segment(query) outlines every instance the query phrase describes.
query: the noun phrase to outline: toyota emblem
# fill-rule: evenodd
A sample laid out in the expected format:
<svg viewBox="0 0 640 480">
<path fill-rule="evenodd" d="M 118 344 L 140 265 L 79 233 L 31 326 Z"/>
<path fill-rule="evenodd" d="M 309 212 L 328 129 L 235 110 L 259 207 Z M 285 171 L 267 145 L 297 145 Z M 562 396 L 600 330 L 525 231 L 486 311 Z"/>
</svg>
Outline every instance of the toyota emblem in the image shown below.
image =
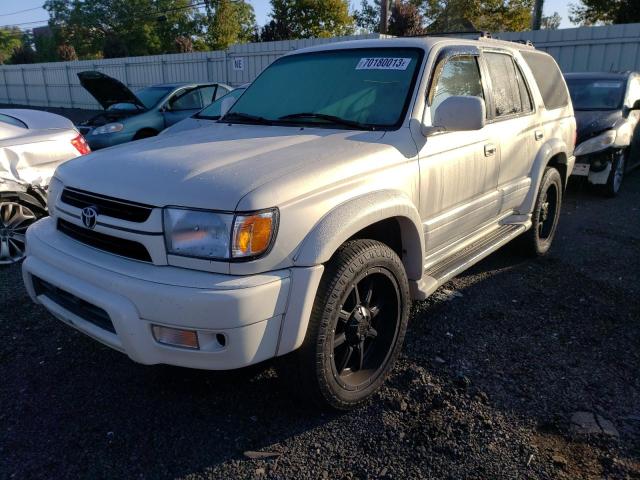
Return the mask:
<svg viewBox="0 0 640 480">
<path fill-rule="evenodd" d="M 81 219 L 82 218 L 83 225 L 89 229 L 93 229 L 96 225 L 97 221 L 97 211 L 95 207 L 86 207 L 82 209 Z"/>
</svg>

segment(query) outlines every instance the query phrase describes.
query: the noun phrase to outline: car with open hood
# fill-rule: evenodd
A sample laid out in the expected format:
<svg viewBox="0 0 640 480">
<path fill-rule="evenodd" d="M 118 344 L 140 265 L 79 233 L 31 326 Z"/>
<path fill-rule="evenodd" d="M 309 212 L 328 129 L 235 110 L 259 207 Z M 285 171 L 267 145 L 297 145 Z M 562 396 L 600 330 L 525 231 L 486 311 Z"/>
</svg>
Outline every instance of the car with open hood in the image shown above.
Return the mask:
<svg viewBox="0 0 640 480">
<path fill-rule="evenodd" d="M 279 357 L 278 368 L 293 390 L 324 407 L 351 409 L 373 395 L 383 383 L 398 356 L 407 330 L 411 301 L 425 299 L 447 281 L 517 237 L 522 251 L 537 256 L 549 252 L 557 228 L 566 180 L 573 167 L 574 115 L 565 83 L 554 58 L 530 45 L 496 40 L 427 37 L 366 40 L 327 44 L 289 52 L 264 69 L 217 123 L 103 150 L 59 166 L 50 188 L 51 216 L 29 227 L 23 277 L 30 296 L 60 320 L 138 362 L 217 370 L 235 369 Z"/>
<path fill-rule="evenodd" d="M 229 86 L 219 83 L 167 83 L 154 85 L 139 89 L 135 93 L 120 81 L 101 72 L 95 71 L 85 71 L 78 73 L 80 83 L 96 100 L 104 108 L 103 112 L 78 125 L 79 131 L 84 135 L 92 149 L 95 150 L 131 141 L 154 136 L 166 128 L 194 114 L 217 99 L 232 90 Z"/>
<path fill-rule="evenodd" d="M 609 196 L 615 196 L 620 189 L 625 173 L 640 165 L 640 76 L 637 72 L 611 73 L 587 72 L 589 73 L 566 73 L 565 77 L 572 99 L 577 123 L 576 162 L 572 175 L 587 178 L 589 183 Z"/>
<path fill-rule="evenodd" d="M 56 168 L 65 161 L 90 152 L 89 147 L 82 136 L 74 127 L 71 121 L 64 117 L 44 111 L 24 109 L 0 109 L 0 266 L 18 262 L 24 257 L 25 247 L 25 235 L 27 228 L 38 219 L 45 215 L 47 210 L 46 189 Z"/>
</svg>

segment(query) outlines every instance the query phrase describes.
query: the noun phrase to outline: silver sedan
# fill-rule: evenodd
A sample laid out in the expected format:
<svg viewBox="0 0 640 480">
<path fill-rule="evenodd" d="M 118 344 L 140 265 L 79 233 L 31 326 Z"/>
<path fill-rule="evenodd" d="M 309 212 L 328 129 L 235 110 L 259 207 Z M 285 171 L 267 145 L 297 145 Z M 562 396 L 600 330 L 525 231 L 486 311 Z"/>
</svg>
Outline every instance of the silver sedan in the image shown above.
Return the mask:
<svg viewBox="0 0 640 480">
<path fill-rule="evenodd" d="M 22 109 L 0 109 L 0 265 L 15 263 L 23 259 L 25 248 L 25 233 L 28 226 L 46 214 L 46 188 L 57 166 L 63 162 L 91 151 L 85 140 L 77 131 L 71 121 L 61 116 L 42 111 Z"/>
</svg>

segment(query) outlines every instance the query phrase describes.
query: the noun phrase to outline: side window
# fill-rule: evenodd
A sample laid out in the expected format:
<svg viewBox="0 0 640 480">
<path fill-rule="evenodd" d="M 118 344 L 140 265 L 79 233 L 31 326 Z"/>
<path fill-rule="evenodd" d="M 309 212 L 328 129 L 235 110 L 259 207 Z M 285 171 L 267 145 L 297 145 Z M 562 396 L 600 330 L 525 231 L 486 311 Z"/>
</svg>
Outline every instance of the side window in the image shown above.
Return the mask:
<svg viewBox="0 0 640 480">
<path fill-rule="evenodd" d="M 533 102 L 530 93 L 523 75 L 519 67 L 516 64 L 516 73 L 520 96 L 522 108 L 522 112 L 526 114 L 533 111 Z"/>
<path fill-rule="evenodd" d="M 477 57 L 469 55 L 457 56 L 447 60 L 444 64 L 438 66 L 435 73 L 437 78 L 436 82 L 432 85 L 428 100 L 431 108 L 431 116 L 433 121 L 434 113 L 440 103 L 450 96 L 475 96 L 483 98 L 483 93 L 481 80 Z"/>
<path fill-rule="evenodd" d="M 220 98 L 230 92 L 230 90 L 225 87 L 224 87 L 221 85 L 219 85 L 216 94 L 216 101 L 219 97 Z"/>
<path fill-rule="evenodd" d="M 532 72 L 543 99 L 546 110 L 552 110 L 566 106 L 569 102 L 569 97 L 565 82 L 559 68 L 553 58 L 547 54 L 535 51 L 523 51 L 520 52 Z"/>
<path fill-rule="evenodd" d="M 212 85 L 208 86 L 202 87 L 198 90 L 200 90 L 202 98 L 202 105 L 204 106 L 208 105 L 214 101 L 215 85 Z"/>
<path fill-rule="evenodd" d="M 510 55 L 498 53 L 485 53 L 485 57 L 491 81 L 492 94 L 494 107 L 494 115 L 496 118 L 515 115 L 531 110 L 530 98 L 527 98 L 528 105 L 523 106 L 522 89 L 526 90 L 523 80 L 519 74 L 512 58 Z"/>
<path fill-rule="evenodd" d="M 631 108 L 635 103 L 636 101 L 640 100 L 640 77 L 632 76 L 629 85 L 628 89 L 627 98 L 625 102 L 625 105 Z"/>
<path fill-rule="evenodd" d="M 170 103 L 171 110 L 176 111 L 183 110 L 187 110 L 198 109 L 202 108 L 202 102 L 200 93 L 199 89 L 193 89 L 188 91 L 173 98 Z"/>
</svg>

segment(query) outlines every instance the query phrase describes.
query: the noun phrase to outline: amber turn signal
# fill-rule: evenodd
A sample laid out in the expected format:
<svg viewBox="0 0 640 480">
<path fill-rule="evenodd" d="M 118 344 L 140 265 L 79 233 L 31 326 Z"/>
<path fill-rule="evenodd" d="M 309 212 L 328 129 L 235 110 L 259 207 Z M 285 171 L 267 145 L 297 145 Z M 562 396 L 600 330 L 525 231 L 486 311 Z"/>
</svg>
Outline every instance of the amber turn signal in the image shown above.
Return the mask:
<svg viewBox="0 0 640 480">
<path fill-rule="evenodd" d="M 271 244 L 277 219 L 275 210 L 271 210 L 235 216 L 232 249 L 232 258 L 252 257 L 257 256 L 265 252 Z"/>
</svg>

